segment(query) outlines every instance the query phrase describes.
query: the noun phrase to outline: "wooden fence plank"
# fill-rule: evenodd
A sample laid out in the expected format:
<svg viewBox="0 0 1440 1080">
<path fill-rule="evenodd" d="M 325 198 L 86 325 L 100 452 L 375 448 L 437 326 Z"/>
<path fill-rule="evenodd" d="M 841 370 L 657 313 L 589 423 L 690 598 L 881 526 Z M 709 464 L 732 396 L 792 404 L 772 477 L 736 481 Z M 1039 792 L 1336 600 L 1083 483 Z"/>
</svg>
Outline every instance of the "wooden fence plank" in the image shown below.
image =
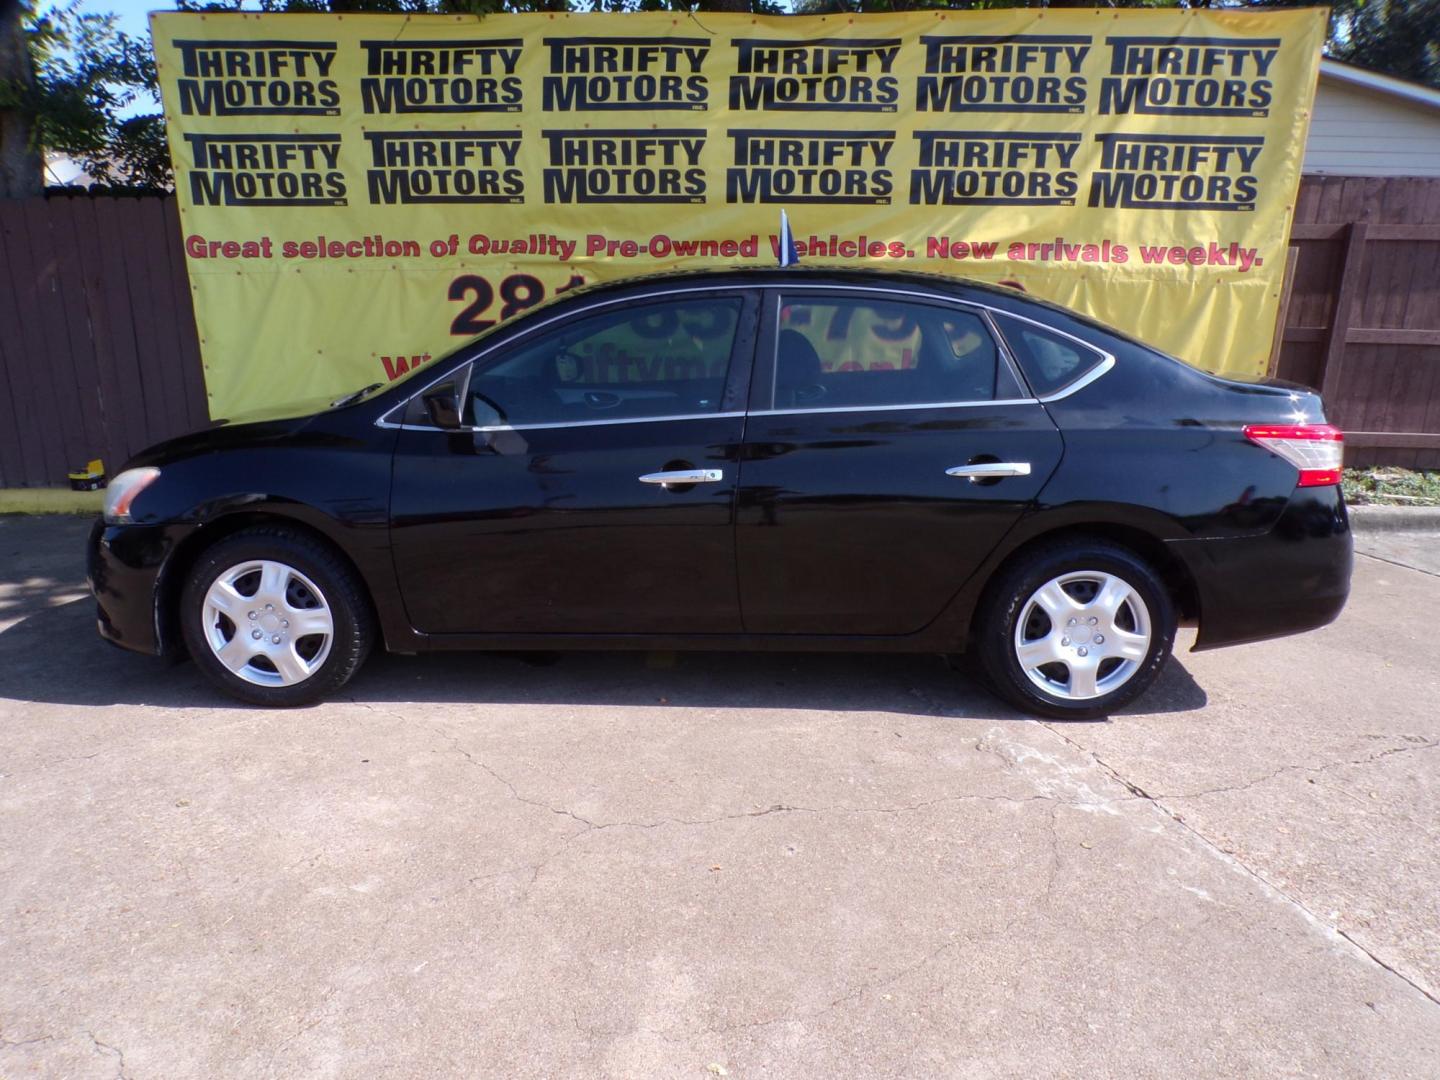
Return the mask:
<svg viewBox="0 0 1440 1080">
<path fill-rule="evenodd" d="M 27 452 L 27 475 L 34 478 L 28 482 L 64 482 L 68 469 L 62 435 L 54 414 L 55 402 L 47 360 L 49 352 L 40 323 L 33 315 L 38 305 L 39 266 L 44 252 L 36 252 L 32 246 L 28 223 L 42 200 L 0 202 L 0 234 L 10 267 L 10 291 L 14 306 L 14 321 L 8 324 L 16 328 L 19 344 L 18 357 L 9 348 L 6 352 L 18 362 L 11 367 L 19 382 L 16 410 Z"/>
<path fill-rule="evenodd" d="M 154 370 L 163 390 L 167 426 L 161 438 L 181 434 L 189 429 L 188 406 L 184 377 L 181 371 L 182 352 L 178 337 L 178 323 L 169 263 L 169 235 L 161 201 L 157 199 L 144 199 L 135 221 L 137 245 L 144 254 L 145 287 L 151 310 L 155 344 Z"/>
<path fill-rule="evenodd" d="M 1432 330 L 1387 328 L 1352 328 L 1347 331 L 1346 337 L 1347 343 L 1420 346 L 1440 346 L 1440 329 Z"/>
<path fill-rule="evenodd" d="M 18 333 L 19 313 L 15 303 L 15 291 L 11 279 L 11 257 L 0 259 L 0 325 L 17 328 L 15 332 L 0 334 L 0 484 L 8 486 L 30 483 L 33 476 L 43 472 L 43 460 L 24 423 L 27 419 L 33 424 L 35 420 L 27 406 L 25 395 L 33 376 Z M 0 251 L 10 255 L 10 247 L 6 242 L 11 223 L 9 216 L 0 211 Z"/>
<path fill-rule="evenodd" d="M 1315 182 L 1315 178 L 1302 177 L 1293 214 L 1293 227 L 1318 221 L 1317 215 L 1319 208 L 1322 185 Z"/>
<path fill-rule="evenodd" d="M 1332 408 L 1339 406 L 1339 393 L 1346 350 L 1346 338 L 1355 301 L 1355 293 L 1362 267 L 1365 246 L 1366 224 L 1358 221 L 1352 224 L 1346 243 L 1341 268 L 1341 276 L 1331 320 L 1323 368 L 1322 396 L 1333 403 Z"/>
<path fill-rule="evenodd" d="M 120 407 L 126 423 L 126 457 L 154 441 L 148 434 L 157 429 L 146 407 L 145 389 L 142 384 L 135 325 L 137 314 L 131 301 L 123 249 L 125 235 L 119 217 L 125 212 L 123 203 L 115 198 L 102 197 L 91 200 L 95 219 L 95 240 L 102 272 L 101 278 L 108 318 L 107 341 L 113 350 L 120 396 Z"/>
<path fill-rule="evenodd" d="M 76 398 L 77 381 L 74 366 L 74 345 L 61 292 L 60 268 L 61 256 L 54 239 L 49 201 L 41 199 L 26 217 L 35 277 L 33 301 L 27 312 L 27 318 L 39 327 L 45 350 L 41 358 L 48 378 L 49 399 L 42 407 L 68 471 L 82 466 L 89 457 L 82 416 Z"/>
<path fill-rule="evenodd" d="M 1425 284 L 1440 267 L 1440 204 L 1426 205 L 1434 197 L 1440 197 L 1440 186 L 1415 177 L 1392 181 L 1384 212 L 1385 222 L 1392 223 L 1399 241 L 1373 250 L 1391 263 L 1392 273 L 1385 286 L 1387 296 L 1373 325 L 1405 328 L 1408 337 L 1396 340 L 1393 350 L 1397 356 L 1394 378 L 1383 391 L 1383 402 L 1375 424 L 1366 427 L 1382 431 L 1425 432 L 1427 407 L 1438 386 L 1432 351 L 1414 346 L 1440 343 L 1440 311 L 1426 313 L 1427 301 L 1436 291 Z M 1417 464 L 1421 449 L 1392 449 L 1392 462 L 1412 466 Z"/>
<path fill-rule="evenodd" d="M 125 288 L 130 296 L 131 318 L 135 336 L 135 367 L 145 403 L 145 424 L 152 441 L 173 430 L 170 409 L 171 389 L 167 387 L 157 322 L 158 316 L 150 282 L 150 265 L 136 206 L 117 200 L 117 210 L 124 205 L 124 211 L 114 218 L 120 228 L 121 260 L 125 267 Z"/>
<path fill-rule="evenodd" d="M 1345 223 L 1297 223 L 1292 226 L 1290 237 L 1292 242 L 1307 241 L 1323 241 L 1335 239 L 1342 237 L 1349 226 Z"/>
<path fill-rule="evenodd" d="M 100 375 L 96 358 L 75 227 L 75 216 L 71 209 L 72 198 L 46 200 L 46 207 L 50 224 L 50 236 L 56 258 L 57 297 L 68 337 L 67 364 L 71 378 L 67 391 L 73 393 L 76 411 L 80 425 L 77 467 L 94 458 L 102 458 L 110 469 L 116 464 L 110 456 L 100 390 Z"/>
<path fill-rule="evenodd" d="M 123 408 L 114 346 L 109 333 L 110 318 L 107 309 L 102 261 L 100 257 L 93 200 L 85 196 L 64 199 L 66 215 L 69 219 L 74 242 L 75 272 L 81 291 L 96 374 L 95 392 L 104 428 L 102 456 L 109 476 L 115 475 L 133 450 L 129 436 L 130 424 Z"/>
<path fill-rule="evenodd" d="M 1325 177 L 1320 180 L 1320 193 L 1316 208 L 1316 215 L 1313 220 L 1320 222 L 1331 221 L 1347 221 L 1342 211 L 1343 177 Z"/>
<path fill-rule="evenodd" d="M 1371 223 L 1368 237 L 1372 241 L 1440 241 L 1440 225 L 1378 224 Z M 1297 224 L 1292 227 L 1291 240 L 1313 242 L 1339 239 L 1343 238 L 1349 223 L 1337 223 Z"/>
<path fill-rule="evenodd" d="M 1392 432 L 1354 431 L 1346 430 L 1344 434 L 1346 445 L 1360 447 L 1423 449 L 1440 449 L 1440 433 L 1422 432 Z"/>
<path fill-rule="evenodd" d="M 193 309 L 193 296 L 187 272 L 177 199 L 164 199 L 164 217 L 170 266 L 170 280 L 180 353 L 179 366 L 184 380 L 187 424 L 192 431 L 204 428 L 210 423 L 207 394 L 203 377 L 203 367 Z"/>
<path fill-rule="evenodd" d="M 1293 288 L 1296 269 L 1299 257 L 1299 249 L 1291 244 L 1287 249 L 1282 289 L 1277 307 L 1276 327 L 1272 337 L 1272 346 L 1266 370 L 1267 377 L 1274 377 L 1278 369 L 1280 356 L 1286 336 L 1286 326 Z"/>
</svg>

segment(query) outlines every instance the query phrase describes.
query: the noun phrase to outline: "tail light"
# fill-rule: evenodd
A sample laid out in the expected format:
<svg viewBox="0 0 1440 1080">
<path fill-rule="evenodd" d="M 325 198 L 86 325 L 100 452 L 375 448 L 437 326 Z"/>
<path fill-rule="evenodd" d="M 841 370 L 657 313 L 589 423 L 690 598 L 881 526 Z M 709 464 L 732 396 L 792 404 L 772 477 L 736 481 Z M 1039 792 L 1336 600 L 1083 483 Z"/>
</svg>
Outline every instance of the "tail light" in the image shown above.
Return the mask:
<svg viewBox="0 0 1440 1080">
<path fill-rule="evenodd" d="M 1243 432 L 1248 439 L 1280 456 L 1299 470 L 1298 487 L 1307 487 L 1333 485 L 1342 482 L 1343 433 L 1332 425 L 1306 424 L 1302 425 L 1245 425 Z"/>
</svg>

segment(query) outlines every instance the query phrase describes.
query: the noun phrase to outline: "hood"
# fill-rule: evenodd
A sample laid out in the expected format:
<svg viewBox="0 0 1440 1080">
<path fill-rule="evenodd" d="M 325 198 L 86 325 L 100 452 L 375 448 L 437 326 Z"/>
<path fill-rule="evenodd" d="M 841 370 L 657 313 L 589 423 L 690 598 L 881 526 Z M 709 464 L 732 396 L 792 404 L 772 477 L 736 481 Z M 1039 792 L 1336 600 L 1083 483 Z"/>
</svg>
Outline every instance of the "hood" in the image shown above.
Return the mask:
<svg viewBox="0 0 1440 1080">
<path fill-rule="evenodd" d="M 160 442 L 136 454 L 124 467 L 160 466 L 184 459 L 242 446 L 255 447 L 283 440 L 302 430 L 316 418 L 312 412 L 274 419 L 241 422 L 237 419 L 217 422 L 216 426 Z"/>
</svg>

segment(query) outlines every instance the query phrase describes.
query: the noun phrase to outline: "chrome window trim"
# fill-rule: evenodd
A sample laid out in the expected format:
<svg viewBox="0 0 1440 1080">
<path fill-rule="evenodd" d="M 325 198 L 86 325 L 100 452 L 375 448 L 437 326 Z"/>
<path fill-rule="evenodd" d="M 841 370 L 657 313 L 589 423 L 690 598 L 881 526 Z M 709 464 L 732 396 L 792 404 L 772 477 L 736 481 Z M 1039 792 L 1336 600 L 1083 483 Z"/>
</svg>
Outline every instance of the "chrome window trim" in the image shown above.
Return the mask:
<svg viewBox="0 0 1440 1080">
<path fill-rule="evenodd" d="M 767 396 L 772 405 L 777 401 L 779 360 L 778 348 L 784 297 L 782 287 L 776 287 L 773 291 L 773 302 L 771 332 L 772 354 L 769 358 L 770 383 Z M 759 362 L 759 348 L 761 335 L 757 335 L 756 346 L 756 362 Z M 751 415 L 760 415 L 758 411 L 751 410 Z M 763 321 L 764 304 L 762 300 L 761 309 Z M 747 407 L 752 403 L 747 400 Z"/>
<path fill-rule="evenodd" d="M 1029 317 L 998 309 L 989 309 L 1000 315 L 1033 325 L 1048 333 L 1067 339 L 1100 358 L 1099 362 L 1086 370 L 1083 374 L 1050 394 L 1038 398 L 1043 404 L 1061 400 L 1088 386 L 1110 371 L 1117 363 L 1116 357 L 1107 351 L 1064 331 Z M 999 334 L 1004 341 L 1003 331 Z"/>
<path fill-rule="evenodd" d="M 750 410 L 740 412 L 710 413 L 482 427 L 463 426 L 452 430 L 412 424 L 407 430 L 422 431 L 478 432 L 546 429 L 756 415 L 792 415 L 828 412 L 887 411 L 923 408 L 954 408 L 1048 403 L 1059 401 L 1087 387 L 1114 368 L 1116 356 L 1072 334 L 1032 318 L 972 300 L 960 299 L 937 292 L 886 286 L 882 283 L 846 285 L 815 283 L 790 285 L 774 281 L 754 284 L 721 284 L 672 288 L 591 302 L 577 311 L 554 314 L 504 342 L 487 345 L 463 363 L 474 365 L 502 344 L 509 345 L 556 322 L 581 317 L 613 306 L 700 293 L 730 293 L 747 290 L 774 291 L 776 302 L 776 326 L 784 291 L 843 291 L 913 297 L 977 312 L 988 327 L 1022 389 L 1029 385 L 1009 350 L 1008 342 L 993 316 L 1001 315 L 1021 321 L 1068 340 L 1101 358 L 1100 362 L 1061 389 L 1047 396 L 983 401 L 924 403 L 908 405 L 840 407 L 825 409 Z M 389 418 L 398 412 L 402 413 L 412 400 L 453 374 L 452 369 L 421 386 L 373 422 L 377 428 L 398 429 L 406 426 Z M 778 374 L 778 364 L 772 364 L 772 381 Z M 773 384 L 769 399 L 774 400 Z"/>
<path fill-rule="evenodd" d="M 464 377 L 458 388 L 457 406 L 460 416 L 463 420 L 463 411 L 469 398 L 469 389 L 474 373 L 474 367 L 473 362 L 465 365 Z"/>
<path fill-rule="evenodd" d="M 1039 399 L 1043 404 L 1057 401 L 1067 397 L 1087 387 L 1107 373 L 1116 365 L 1116 359 L 1112 354 L 1104 353 L 1102 361 L 1086 371 L 1087 372 L 1058 391 Z"/>
<path fill-rule="evenodd" d="M 1012 353 L 1004 336 L 995 320 L 992 309 L 981 308 L 980 313 L 996 345 L 1000 355 L 1016 387 L 1023 392 L 1029 389 L 1029 384 Z"/>
<path fill-rule="evenodd" d="M 929 402 L 894 405 L 870 405 L 825 407 L 809 409 L 776 409 L 751 411 L 748 415 L 757 416 L 799 415 L 825 413 L 882 412 L 987 407 L 1002 407 L 1040 404 L 1040 399 L 1028 398 L 994 399 L 975 401 Z"/>
<path fill-rule="evenodd" d="M 404 428 L 411 431 L 436 431 L 460 434 L 574 428 L 613 425 L 728 418 L 732 419 L 746 416 L 744 412 L 729 411 L 686 414 L 672 414 L 650 417 L 627 417 L 545 423 L 507 424 L 478 426 L 466 425 L 455 428 L 441 428 L 428 425 L 405 425 L 376 421 L 377 426 L 388 428 Z"/>
</svg>

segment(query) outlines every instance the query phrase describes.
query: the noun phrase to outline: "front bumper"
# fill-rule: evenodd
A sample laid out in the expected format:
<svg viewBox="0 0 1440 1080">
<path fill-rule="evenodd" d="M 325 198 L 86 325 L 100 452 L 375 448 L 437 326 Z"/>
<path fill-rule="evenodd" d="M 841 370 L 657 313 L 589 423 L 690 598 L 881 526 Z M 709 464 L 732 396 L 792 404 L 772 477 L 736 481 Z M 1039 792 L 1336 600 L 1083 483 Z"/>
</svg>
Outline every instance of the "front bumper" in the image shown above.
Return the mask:
<svg viewBox="0 0 1440 1080">
<path fill-rule="evenodd" d="M 1348 597 L 1353 563 L 1353 539 L 1339 486 L 1297 489 L 1274 527 L 1263 536 L 1172 541 L 1168 547 L 1188 565 L 1199 595 L 1199 627 L 1194 649 L 1201 650 L 1268 639 L 1314 629 L 1332 622 L 1340 613 Z"/>
<path fill-rule="evenodd" d="M 98 629 L 102 637 L 125 648 L 152 655 L 165 653 L 178 643 L 162 618 L 162 592 L 163 572 L 171 555 L 189 529 L 179 525 L 108 525 L 98 518 L 89 537 L 87 556 L 87 578 L 97 606 Z"/>
</svg>

